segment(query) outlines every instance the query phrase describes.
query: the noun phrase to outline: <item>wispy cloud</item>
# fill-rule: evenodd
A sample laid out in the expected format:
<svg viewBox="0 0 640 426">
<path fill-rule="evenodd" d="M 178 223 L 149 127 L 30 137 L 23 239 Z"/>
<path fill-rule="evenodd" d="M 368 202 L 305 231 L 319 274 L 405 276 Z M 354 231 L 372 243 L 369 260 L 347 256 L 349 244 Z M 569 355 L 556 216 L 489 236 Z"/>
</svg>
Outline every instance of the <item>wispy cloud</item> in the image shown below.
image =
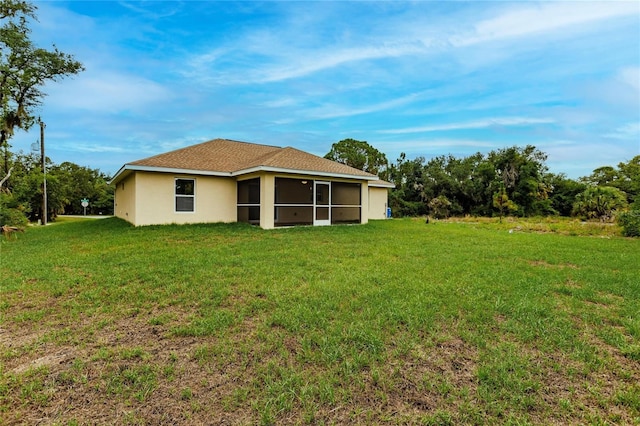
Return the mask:
<svg viewBox="0 0 640 426">
<path fill-rule="evenodd" d="M 267 62 L 259 67 L 251 66 L 243 68 L 240 72 L 217 71 L 217 67 L 221 65 L 236 62 L 232 57 L 238 53 L 238 48 L 223 47 L 194 56 L 187 61 L 191 68 L 183 71 L 186 75 L 216 84 L 240 84 L 244 85 L 253 84 L 274 83 L 308 76 L 321 71 L 332 69 L 351 63 L 427 53 L 427 47 L 417 42 L 403 42 L 375 45 L 367 45 L 352 47 L 338 46 L 326 47 L 319 49 L 305 49 L 288 47 L 286 42 L 275 40 L 267 51 L 254 51 L 250 56 L 238 62 L 247 64 L 260 59 Z M 272 51 L 280 52 L 275 56 Z"/>
<path fill-rule="evenodd" d="M 638 154 L 640 154 L 640 116 L 639 120 L 635 122 L 631 122 L 616 128 L 611 132 L 603 135 L 603 137 L 622 140 L 627 140 L 632 141 L 636 143 L 638 147 Z"/>
<path fill-rule="evenodd" d="M 174 15 L 183 9 L 183 1 L 151 2 L 141 2 L 119 1 L 116 3 L 126 9 L 152 19 L 160 19 L 170 17 Z"/>
<path fill-rule="evenodd" d="M 161 102 L 169 102 L 175 95 L 164 86 L 158 83 L 137 75 L 107 71 L 89 69 L 84 73 L 61 84 L 51 85 L 49 91 L 49 99 L 52 104 L 62 109 L 112 113 L 143 109 L 155 105 Z"/>
<path fill-rule="evenodd" d="M 411 93 L 405 96 L 400 97 L 382 102 L 372 104 L 361 107 L 346 107 L 334 104 L 325 105 L 319 108 L 308 109 L 303 112 L 303 116 L 310 120 L 321 120 L 354 116 L 374 113 L 402 107 L 412 103 L 420 99 L 424 98 L 426 92 L 419 92 L 417 93 Z"/>
<path fill-rule="evenodd" d="M 452 37 L 450 40 L 454 46 L 466 46 L 491 41 L 539 34 L 543 33 L 548 34 L 554 31 L 565 31 L 569 27 L 576 27 L 587 24 L 619 17 L 636 17 L 640 11 L 640 3 L 633 1 L 609 1 L 607 2 L 552 2 L 538 3 L 524 8 L 519 5 L 515 7 L 511 4 L 508 10 L 496 16 L 481 21 L 474 25 L 474 31 L 470 34 Z"/>
<path fill-rule="evenodd" d="M 638 94 L 640 94 L 640 67 L 626 67 L 618 71 L 617 78 L 624 84 L 628 86 Z"/>
<path fill-rule="evenodd" d="M 306 54 L 289 58 L 285 66 L 278 66 L 257 72 L 254 76 L 254 81 L 258 83 L 263 83 L 287 80 L 293 78 L 298 78 L 324 70 L 334 68 L 347 63 L 357 62 L 376 59 L 390 58 L 420 53 L 425 52 L 425 46 L 414 43 L 404 43 L 393 45 L 369 46 L 332 50 L 321 52 L 316 52 L 312 55 Z"/>
<path fill-rule="evenodd" d="M 479 139 L 451 138 L 438 138 L 430 139 L 403 139 L 399 141 L 383 141 L 378 144 L 380 147 L 396 151 L 399 147 L 405 151 L 411 151 L 422 150 L 431 152 L 434 150 L 442 150 L 442 148 L 453 150 L 461 148 L 483 149 L 491 149 L 497 146 L 495 141 Z"/>
<path fill-rule="evenodd" d="M 264 84 L 303 78 L 324 71 L 355 63 L 407 57 L 421 57 L 432 54 L 442 54 L 451 49 L 500 40 L 514 40 L 526 36 L 536 36 L 543 33 L 547 37 L 556 32 L 565 33 L 569 27 L 586 32 L 586 26 L 615 18 L 637 16 L 640 12 L 638 3 L 630 1 L 611 2 L 551 3 L 519 4 L 505 3 L 504 11 L 493 17 L 475 21 L 468 17 L 455 29 L 439 26 L 436 22 L 425 25 L 428 16 L 421 17 L 423 10 L 417 10 L 413 20 L 406 21 L 407 17 L 380 17 L 378 22 L 368 22 L 375 27 L 384 28 L 383 38 L 372 32 L 368 38 L 338 38 L 319 45 L 316 39 L 305 44 L 308 38 L 306 33 L 292 33 L 291 29 L 257 28 L 241 33 L 224 45 L 203 53 L 193 55 L 188 61 L 191 67 L 184 72 L 214 84 Z M 485 52 L 485 58 L 495 57 L 495 52 Z M 232 65 L 221 72 L 218 68 L 224 65 Z M 296 31 L 305 31 L 300 26 L 296 26 Z M 506 52 L 499 52 L 500 61 Z M 311 28 L 318 24 L 311 22 Z"/>
<path fill-rule="evenodd" d="M 413 127 L 398 129 L 379 130 L 378 133 L 385 134 L 396 134 L 419 133 L 471 129 L 480 129 L 494 127 L 527 126 L 541 124 L 550 124 L 556 121 L 550 118 L 507 117 L 497 117 L 488 119 L 436 125 Z"/>
</svg>

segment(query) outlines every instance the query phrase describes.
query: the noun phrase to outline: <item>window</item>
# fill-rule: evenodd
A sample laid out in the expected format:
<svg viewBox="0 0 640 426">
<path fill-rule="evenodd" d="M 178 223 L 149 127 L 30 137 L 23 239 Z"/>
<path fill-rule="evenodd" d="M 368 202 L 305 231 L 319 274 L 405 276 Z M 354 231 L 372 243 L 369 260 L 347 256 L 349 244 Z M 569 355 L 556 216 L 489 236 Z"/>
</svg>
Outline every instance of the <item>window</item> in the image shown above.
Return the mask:
<svg viewBox="0 0 640 426">
<path fill-rule="evenodd" d="M 195 179 L 183 179 L 177 178 L 175 181 L 175 212 L 195 212 Z"/>
<path fill-rule="evenodd" d="M 260 178 L 246 180 L 237 182 L 237 218 L 238 222 L 243 222 L 258 225 L 260 224 Z"/>
</svg>

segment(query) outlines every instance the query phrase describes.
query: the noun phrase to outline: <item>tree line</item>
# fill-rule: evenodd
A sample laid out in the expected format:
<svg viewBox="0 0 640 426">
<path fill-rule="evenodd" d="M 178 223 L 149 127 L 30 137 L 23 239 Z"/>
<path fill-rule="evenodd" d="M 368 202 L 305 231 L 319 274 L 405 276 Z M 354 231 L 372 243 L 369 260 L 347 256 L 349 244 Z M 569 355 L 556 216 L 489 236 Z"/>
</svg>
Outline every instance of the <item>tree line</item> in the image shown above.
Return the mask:
<svg viewBox="0 0 640 426">
<path fill-rule="evenodd" d="M 385 155 L 364 141 L 346 139 L 332 145 L 331 151 L 324 157 L 373 173 L 394 184 L 395 188 L 390 191 L 389 204 L 395 216 L 412 216 L 429 215 L 436 218 L 470 215 L 479 216 L 545 216 L 550 215 L 575 216 L 587 219 L 613 220 L 616 214 L 628 210 L 640 210 L 640 155 L 615 167 L 606 166 L 595 169 L 591 175 L 576 180 L 568 178 L 565 174 L 550 173 L 546 165 L 547 155 L 532 145 L 521 147 L 515 146 L 491 151 L 487 154 L 479 153 L 460 158 L 450 155 L 441 155 L 428 160 L 422 156 L 409 160 L 403 152 L 395 163 L 390 163 Z"/>
<path fill-rule="evenodd" d="M 89 204 L 86 213 L 96 215 L 102 214 L 107 215 L 113 214 L 113 197 L 114 189 L 109 183 L 110 177 L 97 169 L 93 169 L 68 162 L 53 164 L 48 157 L 46 163 L 47 221 L 52 221 L 59 215 L 77 215 L 84 214 L 86 209 L 81 205 L 81 199 L 89 199 Z M 42 203 L 44 175 L 41 168 L 41 159 L 39 155 L 18 153 L 9 157 L 11 163 L 12 173 L 0 193 L 0 224 L 23 225 L 29 221 L 36 222 L 43 219 Z"/>
</svg>

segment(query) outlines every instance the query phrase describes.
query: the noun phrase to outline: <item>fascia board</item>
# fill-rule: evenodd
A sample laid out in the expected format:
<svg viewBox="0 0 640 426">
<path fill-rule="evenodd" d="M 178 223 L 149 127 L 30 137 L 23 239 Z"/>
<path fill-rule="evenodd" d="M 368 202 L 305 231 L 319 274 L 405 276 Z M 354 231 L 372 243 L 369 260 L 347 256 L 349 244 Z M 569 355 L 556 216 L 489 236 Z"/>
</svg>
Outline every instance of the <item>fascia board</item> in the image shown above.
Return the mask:
<svg viewBox="0 0 640 426">
<path fill-rule="evenodd" d="M 389 183 L 390 184 L 373 183 L 369 183 L 368 187 L 373 187 L 388 188 L 392 188 L 392 189 L 396 187 L 395 184 Z"/>
<path fill-rule="evenodd" d="M 118 182 L 120 177 L 123 177 L 129 174 L 128 172 L 138 171 L 194 175 L 209 176 L 234 177 L 257 172 L 267 172 L 326 177 L 341 178 L 357 180 L 367 180 L 369 181 L 378 180 L 377 176 L 367 176 L 347 174 L 324 172 L 261 166 L 230 172 L 198 170 L 164 167 L 144 166 L 125 164 L 114 176 L 109 183 L 112 184 Z"/>
<path fill-rule="evenodd" d="M 128 171 L 140 171 L 151 172 L 168 173 L 190 175 L 212 176 L 231 177 L 233 173 L 229 172 L 225 172 L 201 170 L 197 170 L 177 168 L 132 165 L 126 164 L 116 174 L 110 182 L 111 183 L 117 182 L 119 176 L 124 174 Z"/>
</svg>

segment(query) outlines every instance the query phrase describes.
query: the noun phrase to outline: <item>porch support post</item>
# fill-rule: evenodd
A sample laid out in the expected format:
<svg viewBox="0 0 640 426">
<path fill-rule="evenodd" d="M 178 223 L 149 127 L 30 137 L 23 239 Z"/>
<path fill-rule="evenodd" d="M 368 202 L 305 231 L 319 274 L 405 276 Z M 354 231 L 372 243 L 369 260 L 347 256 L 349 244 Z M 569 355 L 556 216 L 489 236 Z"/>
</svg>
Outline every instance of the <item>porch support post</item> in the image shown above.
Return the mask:
<svg viewBox="0 0 640 426">
<path fill-rule="evenodd" d="M 361 203 L 360 209 L 361 219 L 361 223 L 364 224 L 368 223 L 369 199 L 369 194 L 368 181 L 362 181 L 361 184 Z"/>
<path fill-rule="evenodd" d="M 264 229 L 274 229 L 274 215 L 275 193 L 275 176 L 270 174 L 261 175 L 260 184 L 260 226 Z"/>
</svg>

